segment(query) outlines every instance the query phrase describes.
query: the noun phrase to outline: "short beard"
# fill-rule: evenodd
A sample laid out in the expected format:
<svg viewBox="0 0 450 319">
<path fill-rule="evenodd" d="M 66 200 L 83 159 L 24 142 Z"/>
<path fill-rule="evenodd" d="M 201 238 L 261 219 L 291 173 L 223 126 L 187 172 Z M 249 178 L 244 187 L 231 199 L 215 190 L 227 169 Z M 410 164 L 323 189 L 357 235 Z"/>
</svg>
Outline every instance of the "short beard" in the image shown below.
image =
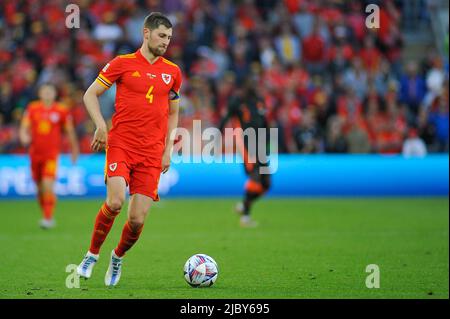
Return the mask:
<svg viewBox="0 0 450 319">
<path fill-rule="evenodd" d="M 152 53 L 155 57 L 160 56 L 161 56 L 165 53 L 163 52 L 161 52 L 159 48 L 153 48 L 149 46 L 151 45 L 148 45 L 148 49 L 150 53 Z"/>
</svg>

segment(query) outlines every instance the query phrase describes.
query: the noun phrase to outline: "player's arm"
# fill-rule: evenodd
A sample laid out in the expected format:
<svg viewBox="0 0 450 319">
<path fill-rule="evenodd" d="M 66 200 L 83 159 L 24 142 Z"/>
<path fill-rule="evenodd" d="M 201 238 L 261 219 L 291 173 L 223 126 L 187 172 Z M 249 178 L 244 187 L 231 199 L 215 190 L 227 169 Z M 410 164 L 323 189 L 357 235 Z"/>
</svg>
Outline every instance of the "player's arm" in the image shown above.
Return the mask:
<svg viewBox="0 0 450 319">
<path fill-rule="evenodd" d="M 83 97 L 84 102 L 87 110 L 96 127 L 93 139 L 91 145 L 92 150 L 99 151 L 105 148 L 107 141 L 107 126 L 100 109 L 99 97 L 107 88 L 95 80 L 90 86 L 85 93 Z"/>
<path fill-rule="evenodd" d="M 174 140 L 177 127 L 178 123 L 179 107 L 179 98 L 175 99 L 169 101 L 169 108 L 168 127 L 165 150 L 164 151 L 162 161 L 162 172 L 165 173 L 167 172 L 170 166 L 171 155 L 172 153 Z"/>
<path fill-rule="evenodd" d="M 26 147 L 31 143 L 30 121 L 28 114 L 27 110 L 22 118 L 19 129 L 19 139 L 22 145 Z"/>
<path fill-rule="evenodd" d="M 78 158 L 79 154 L 79 147 L 74 127 L 73 122 L 69 117 L 64 126 L 65 130 L 65 131 L 69 139 L 71 146 L 72 157 L 71 158 L 73 164 L 75 164 Z"/>
</svg>

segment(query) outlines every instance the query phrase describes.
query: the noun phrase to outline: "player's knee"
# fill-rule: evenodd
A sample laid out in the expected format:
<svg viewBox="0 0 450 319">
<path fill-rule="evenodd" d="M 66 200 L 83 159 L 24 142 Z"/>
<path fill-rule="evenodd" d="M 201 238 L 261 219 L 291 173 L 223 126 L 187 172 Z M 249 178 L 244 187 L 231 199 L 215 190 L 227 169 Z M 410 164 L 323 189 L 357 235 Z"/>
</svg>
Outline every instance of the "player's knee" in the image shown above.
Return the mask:
<svg viewBox="0 0 450 319">
<path fill-rule="evenodd" d="M 123 205 L 124 201 L 124 199 L 119 197 L 114 197 L 116 198 L 108 198 L 106 202 L 106 203 L 111 210 L 114 211 L 120 211 Z"/>
<path fill-rule="evenodd" d="M 130 227 L 133 232 L 137 232 L 142 228 L 144 224 L 144 220 L 143 218 L 133 217 L 129 217 L 128 222 L 128 223 Z"/>
<path fill-rule="evenodd" d="M 51 181 L 46 180 L 42 182 L 41 181 L 40 187 L 40 191 L 43 193 L 54 193 L 53 186 L 53 182 Z"/>
</svg>

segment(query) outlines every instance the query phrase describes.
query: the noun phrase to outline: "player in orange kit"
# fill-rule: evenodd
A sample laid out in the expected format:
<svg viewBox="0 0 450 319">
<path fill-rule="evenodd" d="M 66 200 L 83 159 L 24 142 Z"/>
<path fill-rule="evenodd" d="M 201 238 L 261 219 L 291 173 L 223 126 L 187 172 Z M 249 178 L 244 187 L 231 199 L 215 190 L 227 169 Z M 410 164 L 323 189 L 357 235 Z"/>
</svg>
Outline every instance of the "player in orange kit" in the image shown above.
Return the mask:
<svg viewBox="0 0 450 319">
<path fill-rule="evenodd" d="M 105 178 L 107 189 L 107 196 L 96 217 L 90 248 L 77 269 L 77 273 L 84 278 L 89 278 L 99 257 L 99 251 L 124 203 L 126 187 L 129 186 L 130 198 L 127 221 L 124 226 L 120 240 L 116 248 L 112 251 L 109 266 L 105 276 L 105 285 L 114 287 L 120 280 L 123 256 L 139 238 L 152 201 L 158 201 L 158 186 L 160 174 L 169 170 L 173 140 L 170 133 L 177 128 L 179 104 L 179 92 L 182 80 L 181 72 L 178 66 L 162 57 L 166 51 L 172 36 L 172 24 L 165 15 L 155 12 L 145 18 L 143 28 L 143 44 L 135 53 L 117 56 L 106 65 L 84 95 L 84 101 L 87 109 L 96 126 L 95 132 L 91 147 L 96 151 L 106 148 Z M 108 134 L 104 118 L 101 114 L 98 97 L 115 82 L 117 87 L 115 110 L 112 120 L 112 127 Z"/>
<path fill-rule="evenodd" d="M 25 146 L 30 146 L 29 151 L 31 163 L 32 177 L 37 187 L 37 193 L 38 201 L 42 211 L 43 217 L 39 225 L 45 229 L 51 228 L 55 226 L 53 215 L 56 202 L 56 196 L 54 192 L 54 182 L 56 177 L 58 156 L 60 148 L 61 138 L 61 134 L 64 129 L 67 134 L 72 147 L 72 162 L 75 163 L 79 154 L 79 150 L 72 120 L 67 108 L 61 104 L 56 102 L 57 90 L 52 84 L 44 84 L 40 86 L 38 94 L 40 100 L 31 102 L 27 107 L 21 122 L 19 133 L 20 141 Z"/>
</svg>

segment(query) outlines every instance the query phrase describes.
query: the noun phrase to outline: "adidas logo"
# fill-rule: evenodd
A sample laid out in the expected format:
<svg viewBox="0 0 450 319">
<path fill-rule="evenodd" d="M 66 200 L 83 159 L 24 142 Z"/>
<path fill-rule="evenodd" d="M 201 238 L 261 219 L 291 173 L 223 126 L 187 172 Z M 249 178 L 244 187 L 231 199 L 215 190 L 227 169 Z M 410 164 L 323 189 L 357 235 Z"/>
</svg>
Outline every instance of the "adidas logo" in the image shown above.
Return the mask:
<svg viewBox="0 0 450 319">
<path fill-rule="evenodd" d="M 131 75 L 134 77 L 140 77 L 140 73 L 137 71 L 136 71 Z"/>
</svg>

